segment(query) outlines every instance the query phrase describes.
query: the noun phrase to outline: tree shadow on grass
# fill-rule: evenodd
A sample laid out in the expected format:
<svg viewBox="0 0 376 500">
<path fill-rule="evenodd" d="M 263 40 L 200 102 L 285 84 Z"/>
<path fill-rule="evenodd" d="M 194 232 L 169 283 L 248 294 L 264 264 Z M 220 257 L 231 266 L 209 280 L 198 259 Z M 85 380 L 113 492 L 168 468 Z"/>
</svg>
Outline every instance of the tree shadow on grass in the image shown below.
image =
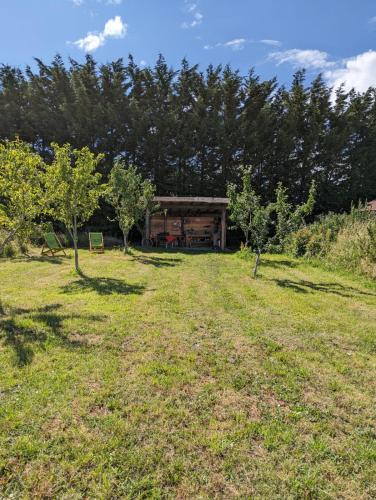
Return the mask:
<svg viewBox="0 0 376 500">
<path fill-rule="evenodd" d="M 71 340 L 63 330 L 64 321 L 68 319 L 82 319 L 88 321 L 103 321 L 104 317 L 97 315 L 64 314 L 58 311 L 62 306 L 59 304 L 53 304 L 33 309 L 4 307 L 0 302 L 0 338 L 4 337 L 4 345 L 9 346 L 13 349 L 16 359 L 16 364 L 21 367 L 30 364 L 34 357 L 34 345 L 43 348 L 49 336 L 53 336 L 68 347 L 73 348 L 82 347 L 86 346 L 85 342 L 79 342 Z"/>
<path fill-rule="evenodd" d="M 136 256 L 132 255 L 132 260 L 146 265 L 152 265 L 156 267 L 173 267 L 177 265 L 181 262 L 182 258 L 165 258 L 150 256 L 146 256 L 142 255 Z"/>
<path fill-rule="evenodd" d="M 89 291 L 93 291 L 100 295 L 107 295 L 118 294 L 123 295 L 142 294 L 145 289 L 145 286 L 136 284 L 129 284 L 122 280 L 114 278 L 102 277 L 90 277 L 81 272 L 79 274 L 80 278 L 62 287 L 63 293 L 75 293 Z"/>
<path fill-rule="evenodd" d="M 297 281 L 286 279 L 272 279 L 271 281 L 283 288 L 287 288 L 299 293 L 305 294 L 310 293 L 320 292 L 333 294 L 344 297 L 369 296 L 376 296 L 375 293 L 363 291 L 353 287 L 343 285 L 337 282 L 321 282 L 317 283 L 306 280 L 295 280 Z"/>
<path fill-rule="evenodd" d="M 25 256 L 16 257 L 12 258 L 13 261 L 22 262 L 38 262 L 45 263 L 43 262 L 54 264 L 63 264 L 65 260 L 71 260 L 71 257 L 67 255 L 66 256 L 62 255 L 56 256 L 47 256 L 43 255 L 39 256 L 35 256 L 23 255 Z"/>
<path fill-rule="evenodd" d="M 293 268 L 297 267 L 298 263 L 293 261 L 287 260 L 273 260 L 262 258 L 261 257 L 260 267 L 264 267 L 279 268 L 285 268 L 283 267 Z"/>
</svg>

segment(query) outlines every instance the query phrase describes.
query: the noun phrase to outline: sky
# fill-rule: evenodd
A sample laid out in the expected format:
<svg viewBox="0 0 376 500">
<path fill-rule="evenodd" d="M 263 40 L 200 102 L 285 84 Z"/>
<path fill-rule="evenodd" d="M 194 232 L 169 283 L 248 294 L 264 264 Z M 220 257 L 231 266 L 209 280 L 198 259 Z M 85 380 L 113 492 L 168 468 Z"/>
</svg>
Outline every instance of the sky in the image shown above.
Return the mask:
<svg viewBox="0 0 376 500">
<path fill-rule="evenodd" d="M 0 0 L 0 63 L 23 67 L 33 64 L 35 56 L 49 63 L 57 52 L 67 61 L 69 57 L 82 62 L 86 53 L 91 53 L 98 62 L 108 62 L 132 54 L 139 65 L 153 65 L 159 53 L 164 55 L 169 65 L 178 68 L 183 57 L 187 57 L 190 63 L 198 63 L 203 71 L 208 64 L 228 64 L 246 75 L 251 67 L 264 79 L 276 76 L 281 84 L 289 85 L 294 71 L 306 67 L 308 80 L 321 72 L 330 86 L 336 87 L 343 83 L 346 89 L 353 87 L 361 91 L 376 83 L 376 0 Z"/>
</svg>

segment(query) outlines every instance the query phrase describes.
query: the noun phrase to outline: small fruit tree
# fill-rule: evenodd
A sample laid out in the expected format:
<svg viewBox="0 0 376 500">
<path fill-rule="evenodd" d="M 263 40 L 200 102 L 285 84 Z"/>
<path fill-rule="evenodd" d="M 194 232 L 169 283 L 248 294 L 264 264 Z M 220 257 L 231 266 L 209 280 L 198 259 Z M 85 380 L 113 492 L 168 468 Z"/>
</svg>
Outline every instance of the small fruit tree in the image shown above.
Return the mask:
<svg viewBox="0 0 376 500">
<path fill-rule="evenodd" d="M 128 252 L 128 234 L 132 227 L 140 222 L 145 217 L 146 211 L 151 209 L 155 192 L 155 186 L 148 180 L 144 180 L 135 166 L 126 166 L 118 160 L 112 168 L 109 180 L 107 192 L 107 198 L 109 202 L 114 208 L 119 226 L 123 234 L 124 248 L 124 252 Z"/>
<path fill-rule="evenodd" d="M 0 254 L 2 254 L 5 246 L 17 237 L 21 242 L 26 242 L 34 230 L 37 217 L 43 212 L 43 182 L 45 166 L 40 156 L 34 152 L 28 144 L 17 139 L 0 145 L 0 226 L 5 236 L 0 243 Z"/>
<path fill-rule="evenodd" d="M 278 185 L 276 191 L 276 200 L 272 207 L 276 215 L 275 234 L 273 242 L 278 251 L 283 251 L 285 245 L 286 239 L 292 232 L 297 231 L 300 226 L 304 223 L 304 218 L 312 213 L 316 199 L 316 186 L 314 180 L 311 183 L 306 202 L 295 207 L 288 199 L 288 190 L 280 182 Z"/>
<path fill-rule="evenodd" d="M 46 168 L 46 197 L 49 208 L 49 214 L 55 219 L 64 223 L 73 241 L 75 260 L 75 269 L 79 272 L 78 249 L 78 228 L 89 219 L 97 207 L 100 196 L 104 193 L 105 186 L 100 184 L 101 175 L 96 170 L 98 164 L 103 157 L 102 153 L 97 156 L 86 147 L 79 149 L 72 149 L 69 143 L 61 146 L 53 142 L 54 161 Z"/>
<path fill-rule="evenodd" d="M 262 205 L 260 197 L 256 193 L 252 186 L 251 179 L 251 169 L 244 169 L 242 180 L 242 190 L 238 192 L 235 185 L 229 185 L 228 190 L 230 218 L 234 223 L 235 226 L 243 231 L 245 238 L 245 247 L 251 245 L 256 254 L 256 260 L 252 276 L 256 277 L 260 261 L 261 255 L 265 248 L 268 238 L 268 229 L 272 204 Z"/>
</svg>

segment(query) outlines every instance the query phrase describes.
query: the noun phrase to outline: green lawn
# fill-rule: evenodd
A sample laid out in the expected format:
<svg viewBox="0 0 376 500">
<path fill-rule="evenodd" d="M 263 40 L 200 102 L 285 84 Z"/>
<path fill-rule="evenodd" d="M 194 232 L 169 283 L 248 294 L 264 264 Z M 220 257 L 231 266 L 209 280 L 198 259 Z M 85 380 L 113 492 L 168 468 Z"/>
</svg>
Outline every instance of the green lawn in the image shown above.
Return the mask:
<svg viewBox="0 0 376 500">
<path fill-rule="evenodd" d="M 97 256 L 81 250 L 82 278 L 74 274 L 72 258 L 40 258 L 8 260 L 0 262 L 0 496 L 16 498 L 144 498 L 148 497 L 209 498 L 259 497 L 266 498 L 376 498 L 376 286 L 294 261 L 284 256 L 265 256 L 258 281 L 249 276 L 250 263 L 228 253 L 134 252 L 129 257 L 113 250 Z"/>
</svg>

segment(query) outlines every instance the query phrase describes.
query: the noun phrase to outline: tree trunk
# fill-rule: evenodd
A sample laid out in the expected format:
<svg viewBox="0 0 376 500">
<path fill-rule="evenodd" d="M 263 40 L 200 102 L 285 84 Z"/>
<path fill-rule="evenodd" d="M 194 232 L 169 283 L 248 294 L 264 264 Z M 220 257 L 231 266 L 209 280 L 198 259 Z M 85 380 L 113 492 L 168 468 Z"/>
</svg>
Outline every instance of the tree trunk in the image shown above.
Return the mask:
<svg viewBox="0 0 376 500">
<path fill-rule="evenodd" d="M 260 261 L 260 257 L 261 253 L 259 249 L 256 252 L 256 259 L 255 266 L 253 272 L 253 277 L 255 278 L 257 277 L 257 273 Z"/>
<path fill-rule="evenodd" d="M 74 216 L 73 227 L 73 240 L 74 248 L 75 268 L 78 273 L 80 270 L 79 265 L 78 254 L 78 250 L 77 246 L 78 242 L 77 231 L 77 220 L 76 216 Z"/>
<path fill-rule="evenodd" d="M 4 250 L 6 245 L 13 239 L 16 234 L 17 230 L 15 229 L 13 230 L 12 230 L 1 244 L 0 247 L 0 254 L 1 256 Z"/>
<path fill-rule="evenodd" d="M 136 226 L 141 235 L 141 246 L 144 247 L 145 247 L 147 243 L 146 228 L 143 228 L 141 225 L 137 224 L 136 225 Z"/>
<path fill-rule="evenodd" d="M 124 253 L 125 255 L 128 251 L 128 232 L 123 232 L 124 248 Z"/>
<path fill-rule="evenodd" d="M 245 247 L 248 248 L 249 246 L 249 232 L 247 229 L 244 233 L 245 237 Z"/>
</svg>

